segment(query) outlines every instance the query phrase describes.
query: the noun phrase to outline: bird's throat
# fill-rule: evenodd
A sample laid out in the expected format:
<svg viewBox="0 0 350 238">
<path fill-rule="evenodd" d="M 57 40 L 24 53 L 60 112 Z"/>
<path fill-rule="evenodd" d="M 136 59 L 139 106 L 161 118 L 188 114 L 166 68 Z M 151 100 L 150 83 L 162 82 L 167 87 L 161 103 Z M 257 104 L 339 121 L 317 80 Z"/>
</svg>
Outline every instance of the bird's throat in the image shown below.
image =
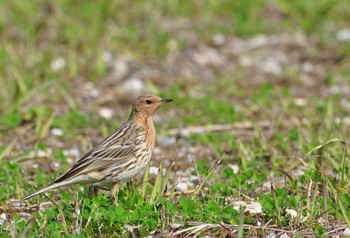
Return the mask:
<svg viewBox="0 0 350 238">
<path fill-rule="evenodd" d="M 136 116 L 134 119 L 136 124 L 144 129 L 145 141 L 145 142 L 147 146 L 150 151 L 153 151 L 155 144 L 156 133 L 152 117 L 144 117 Z"/>
</svg>

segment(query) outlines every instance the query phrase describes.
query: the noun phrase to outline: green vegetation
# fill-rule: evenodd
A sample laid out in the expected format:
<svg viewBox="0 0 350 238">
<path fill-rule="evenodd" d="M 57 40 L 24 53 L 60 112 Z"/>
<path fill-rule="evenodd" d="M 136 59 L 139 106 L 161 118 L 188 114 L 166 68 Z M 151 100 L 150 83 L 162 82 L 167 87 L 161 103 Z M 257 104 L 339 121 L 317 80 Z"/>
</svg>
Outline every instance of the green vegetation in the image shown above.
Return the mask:
<svg viewBox="0 0 350 238">
<path fill-rule="evenodd" d="M 305 1 L 301 0 L 207 1 L 57 1 L 49 0 L 27 1 L 0 1 L 0 237 L 118 237 L 155 235 L 172 236 L 265 236 L 271 233 L 313 237 L 339 234 L 350 225 L 350 163 L 349 150 L 350 112 L 349 91 L 350 80 L 349 63 L 350 42 L 336 36 L 349 25 L 350 17 L 350 2 L 345 0 Z M 149 170 L 130 184 L 120 186 L 117 206 L 115 199 L 109 192 L 104 191 L 89 199 L 85 187 L 77 185 L 38 196 L 21 204 L 18 199 L 51 182 L 66 170 L 76 158 L 114 130 L 128 117 L 131 103 L 137 93 L 124 91 L 123 83 L 133 78 L 140 78 L 144 92 L 151 92 L 167 98 L 173 98 L 174 102 L 157 113 L 156 124 L 160 154 L 156 152 L 151 163 L 165 173 L 152 174 Z M 104 108 L 112 109 L 114 116 L 106 119 L 99 111 Z M 191 185 L 184 191 L 178 191 L 174 188 L 181 181 Z M 169 146 L 161 141 L 175 139 L 179 141 Z M 262 213 L 251 205 L 261 204 Z"/>
</svg>

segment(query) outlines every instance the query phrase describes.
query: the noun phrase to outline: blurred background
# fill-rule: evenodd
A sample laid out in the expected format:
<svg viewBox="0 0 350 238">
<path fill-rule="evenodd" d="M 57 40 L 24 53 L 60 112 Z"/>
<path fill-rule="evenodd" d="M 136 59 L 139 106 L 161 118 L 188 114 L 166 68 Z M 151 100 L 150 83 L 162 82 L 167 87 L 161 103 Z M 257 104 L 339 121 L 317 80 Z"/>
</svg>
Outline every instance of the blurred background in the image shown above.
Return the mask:
<svg viewBox="0 0 350 238">
<path fill-rule="evenodd" d="M 0 27 L 1 35 L 0 58 L 1 101 L 0 108 L 1 140 L 5 145 L 15 141 L 20 152 L 34 149 L 60 151 L 78 156 L 83 148 L 72 148 L 72 144 L 88 148 L 110 133 L 129 117 L 131 102 L 140 94 L 151 93 L 174 99 L 174 103 L 161 110 L 155 118 L 158 131 L 165 129 L 244 122 L 270 127 L 262 130 L 269 144 L 277 136 L 276 145 L 283 144 L 283 138 L 299 140 L 298 126 L 305 116 L 311 125 L 324 125 L 329 129 L 320 131 L 328 136 L 333 130 L 334 115 L 350 110 L 349 89 L 350 2 L 346 1 L 325 0 L 319 1 L 256 0 L 252 1 L 133 1 L 1 1 Z M 212 133 L 210 128 L 198 128 L 199 132 L 184 131 L 190 136 L 183 157 L 195 153 L 196 159 L 214 158 L 227 150 L 228 155 L 237 147 L 233 134 L 238 134 L 238 139 L 250 141 L 254 138 L 255 131 L 233 132 L 230 128 L 221 133 Z M 160 133 L 160 146 L 172 145 L 180 131 L 174 130 L 172 135 L 166 136 L 166 131 Z M 305 152 L 297 144 L 276 153 L 280 156 Z M 316 144 L 305 145 L 307 150 L 318 143 L 317 138 L 304 138 Z M 257 153 L 270 154 L 273 144 Z M 323 108 L 331 111 L 324 116 L 317 117 Z M 347 115 L 345 126 L 350 123 Z M 310 103 L 315 110 L 310 110 Z"/>
<path fill-rule="evenodd" d="M 350 84 L 350 0 L 261 0 L 125 1 L 93 1 L 43 0 L 31 1 L 13 0 L 0 2 L 0 163 L 0 181 L 7 181 L 12 187 L 0 186 L 0 199 L 4 200 L 22 194 L 16 188 L 25 186 L 28 181 L 14 181 L 17 175 L 33 179 L 39 187 L 58 175 L 86 150 L 116 129 L 128 118 L 133 100 L 139 95 L 151 93 L 166 98 L 173 98 L 174 102 L 160 109 L 155 118 L 158 139 L 152 166 L 158 166 L 160 161 L 175 159 L 173 167 L 183 190 L 194 188 L 198 182 L 193 169 L 195 164 L 200 174 L 205 174 L 214 160 L 222 159 L 218 174 L 223 175 L 217 180 L 229 178 L 232 187 L 239 186 L 254 177 L 253 182 L 242 188 L 246 194 L 256 195 L 257 184 L 262 192 L 271 189 L 260 185 L 267 181 L 271 169 L 286 169 L 304 174 L 303 163 L 294 157 L 303 156 L 319 144 L 335 137 L 345 139 L 349 138 Z M 309 161 L 312 168 L 318 161 Z M 239 172 L 240 178 L 232 177 Z M 6 176 L 13 173 L 12 179 Z"/>
<path fill-rule="evenodd" d="M 239 143 L 249 141 L 255 158 L 267 156 L 274 166 L 285 166 L 285 161 L 279 157 L 305 153 L 323 140 L 339 134 L 348 135 L 350 120 L 348 113 L 350 107 L 349 100 L 350 3 L 344 0 L 296 1 L 281 0 L 229 1 L 91 1 L 14 1 L 0 1 L 0 93 L 0 140 L 4 149 L 11 145 L 12 159 L 18 160 L 18 153 L 45 151 L 44 156 L 55 154 L 56 159 L 76 156 L 107 135 L 127 119 L 132 102 L 138 95 L 150 93 L 157 94 L 165 98 L 173 98 L 174 102 L 166 108 L 162 108 L 155 118 L 157 128 L 160 132 L 159 147 L 173 146 L 177 138 L 187 137 L 184 141 L 176 146 L 176 158 L 192 156 L 197 160 L 204 160 L 227 155 L 231 159 L 240 161 Z M 201 126 L 197 128 L 186 130 L 188 126 Z M 163 152 L 156 150 L 160 159 Z"/>
</svg>

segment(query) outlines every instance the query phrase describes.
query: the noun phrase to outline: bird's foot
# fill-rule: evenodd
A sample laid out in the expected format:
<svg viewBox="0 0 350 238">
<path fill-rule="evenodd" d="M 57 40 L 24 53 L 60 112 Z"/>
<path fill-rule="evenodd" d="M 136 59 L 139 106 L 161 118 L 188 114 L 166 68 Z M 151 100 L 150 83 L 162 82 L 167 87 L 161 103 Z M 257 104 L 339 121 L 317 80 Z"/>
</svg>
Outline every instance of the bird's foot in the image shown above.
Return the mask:
<svg viewBox="0 0 350 238">
<path fill-rule="evenodd" d="M 117 183 L 115 184 L 114 184 L 111 190 L 112 195 L 114 199 L 113 203 L 117 206 L 118 206 L 118 199 L 119 187 Z"/>
</svg>

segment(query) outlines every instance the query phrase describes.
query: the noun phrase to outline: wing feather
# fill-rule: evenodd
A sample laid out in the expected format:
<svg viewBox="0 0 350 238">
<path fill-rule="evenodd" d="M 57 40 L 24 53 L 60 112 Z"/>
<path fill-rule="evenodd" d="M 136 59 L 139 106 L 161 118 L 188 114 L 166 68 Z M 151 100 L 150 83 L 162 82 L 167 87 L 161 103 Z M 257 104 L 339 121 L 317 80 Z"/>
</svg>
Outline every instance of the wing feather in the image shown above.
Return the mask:
<svg viewBox="0 0 350 238">
<path fill-rule="evenodd" d="M 94 148 L 85 154 L 77 161 L 75 165 L 64 174 L 55 180 L 53 183 L 57 183 L 62 181 L 71 179 L 77 176 L 82 174 L 86 174 L 90 172 L 98 172 L 103 170 L 117 163 L 122 164 L 126 162 L 129 157 L 135 153 L 135 144 L 140 143 L 139 135 L 141 131 L 140 128 L 132 128 L 127 124 L 125 124 L 112 134 L 100 143 Z"/>
</svg>

